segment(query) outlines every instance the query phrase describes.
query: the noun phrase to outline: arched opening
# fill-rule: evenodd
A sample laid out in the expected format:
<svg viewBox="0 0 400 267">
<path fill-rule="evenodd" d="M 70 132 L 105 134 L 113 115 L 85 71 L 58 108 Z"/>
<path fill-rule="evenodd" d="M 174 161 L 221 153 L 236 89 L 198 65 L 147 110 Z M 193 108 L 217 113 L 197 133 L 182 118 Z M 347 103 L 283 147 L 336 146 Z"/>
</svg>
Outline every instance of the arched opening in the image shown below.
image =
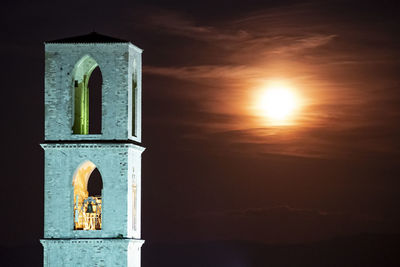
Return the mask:
<svg viewBox="0 0 400 267">
<path fill-rule="evenodd" d="M 100 230 L 102 226 L 102 189 L 103 185 L 101 175 L 97 168 L 91 161 L 86 161 L 79 166 L 74 175 L 72 184 L 74 189 L 74 230 Z"/>
<path fill-rule="evenodd" d="M 102 102 L 101 98 L 102 94 L 102 78 L 101 71 L 96 61 L 90 56 L 86 55 L 79 60 L 76 64 L 73 71 L 73 93 L 74 97 L 73 118 L 73 124 L 72 129 L 74 134 L 100 134 L 101 130 Z"/>
</svg>

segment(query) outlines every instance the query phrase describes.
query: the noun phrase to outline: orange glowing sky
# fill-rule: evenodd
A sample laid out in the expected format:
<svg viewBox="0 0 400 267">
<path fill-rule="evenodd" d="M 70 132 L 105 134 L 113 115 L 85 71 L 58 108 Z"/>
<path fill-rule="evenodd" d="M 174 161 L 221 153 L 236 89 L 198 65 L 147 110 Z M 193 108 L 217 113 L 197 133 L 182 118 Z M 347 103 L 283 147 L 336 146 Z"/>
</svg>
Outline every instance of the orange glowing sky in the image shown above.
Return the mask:
<svg viewBox="0 0 400 267">
<path fill-rule="evenodd" d="M 379 91 L 385 91 L 396 83 L 387 73 L 382 75 L 381 70 L 395 62 L 395 58 L 390 58 L 377 47 L 365 46 L 358 39 L 369 40 L 369 31 L 362 32 L 352 35 L 359 25 L 331 27 L 325 14 L 316 14 L 305 5 L 292 6 L 279 9 L 246 14 L 217 26 L 202 25 L 194 19 L 175 12 L 156 12 L 149 17 L 153 27 L 177 38 L 201 43 L 207 48 L 190 57 L 197 60 L 171 66 L 145 66 L 145 73 L 181 80 L 199 88 L 193 94 L 193 90 L 182 90 L 178 93 L 189 101 L 199 100 L 198 109 L 202 112 L 229 118 L 225 120 L 186 121 L 202 128 L 201 132 L 190 134 L 194 138 L 206 138 L 222 132 L 238 132 L 230 136 L 231 142 L 248 142 L 241 139 L 244 132 L 255 143 L 275 144 L 267 150 L 273 153 L 318 157 L 329 157 L 346 156 L 360 149 L 354 143 L 345 141 L 346 151 L 342 149 L 338 150 L 332 139 L 326 139 L 322 136 L 315 137 L 309 133 L 324 131 L 329 127 L 338 138 L 345 133 L 350 133 L 364 127 L 379 127 L 380 122 L 379 113 L 372 110 L 375 102 L 390 101 L 390 94 L 374 94 Z M 258 100 L 269 83 L 278 82 L 289 84 L 297 102 L 295 110 L 288 118 L 278 121 L 261 114 Z M 393 151 L 390 145 L 383 143 L 378 150 Z M 374 65 L 378 72 L 371 70 Z"/>
</svg>

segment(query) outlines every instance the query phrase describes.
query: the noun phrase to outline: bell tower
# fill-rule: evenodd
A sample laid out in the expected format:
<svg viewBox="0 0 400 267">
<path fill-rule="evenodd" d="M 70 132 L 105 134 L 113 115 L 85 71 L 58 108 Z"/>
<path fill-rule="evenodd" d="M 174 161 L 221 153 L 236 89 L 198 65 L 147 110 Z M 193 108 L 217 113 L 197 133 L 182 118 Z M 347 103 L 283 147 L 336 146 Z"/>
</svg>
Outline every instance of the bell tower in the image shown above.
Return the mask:
<svg viewBox="0 0 400 267">
<path fill-rule="evenodd" d="M 45 137 L 42 146 L 45 152 L 44 238 L 40 240 L 44 249 L 44 266 L 119 266 L 140 267 L 140 247 L 144 242 L 141 238 L 141 155 L 144 149 L 141 145 L 141 50 L 128 41 L 118 39 L 96 33 L 86 35 L 45 42 Z"/>
</svg>

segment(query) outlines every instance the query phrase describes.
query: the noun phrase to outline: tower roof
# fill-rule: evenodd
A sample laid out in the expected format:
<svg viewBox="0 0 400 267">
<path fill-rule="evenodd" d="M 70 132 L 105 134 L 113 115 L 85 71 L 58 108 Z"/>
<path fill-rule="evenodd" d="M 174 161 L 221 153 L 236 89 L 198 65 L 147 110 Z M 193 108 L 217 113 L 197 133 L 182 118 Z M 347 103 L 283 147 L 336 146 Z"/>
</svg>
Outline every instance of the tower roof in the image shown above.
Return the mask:
<svg viewBox="0 0 400 267">
<path fill-rule="evenodd" d="M 100 34 L 96 32 L 91 32 L 91 33 L 84 35 L 70 37 L 54 40 L 44 42 L 46 43 L 130 43 L 129 41 L 113 37 Z"/>
</svg>

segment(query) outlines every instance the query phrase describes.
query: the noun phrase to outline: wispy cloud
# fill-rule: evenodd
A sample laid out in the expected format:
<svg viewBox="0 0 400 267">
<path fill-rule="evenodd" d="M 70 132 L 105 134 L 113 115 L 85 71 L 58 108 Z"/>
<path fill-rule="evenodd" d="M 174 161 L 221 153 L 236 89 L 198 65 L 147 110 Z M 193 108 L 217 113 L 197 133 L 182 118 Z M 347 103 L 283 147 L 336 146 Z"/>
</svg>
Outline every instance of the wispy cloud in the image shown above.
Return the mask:
<svg viewBox="0 0 400 267">
<path fill-rule="evenodd" d="M 366 155 L 399 154 L 399 147 L 394 138 L 386 138 L 382 133 L 389 134 L 397 129 L 382 122 L 382 107 L 390 108 L 391 112 L 387 114 L 386 121 L 398 121 L 400 114 L 395 106 L 400 96 L 396 92 L 399 85 L 392 81 L 394 76 L 384 70 L 391 64 L 396 64 L 396 60 L 377 46 L 364 46 L 360 39 L 369 37 L 362 34 L 356 25 L 344 24 L 339 20 L 333 27 L 329 12 L 315 13 L 316 2 L 305 3 L 263 10 L 253 13 L 244 14 L 239 18 L 212 24 L 189 17 L 176 12 L 160 11 L 150 14 L 148 27 L 172 36 L 185 38 L 190 42 L 198 44 L 198 50 L 194 51 L 176 48 L 178 54 L 185 58 L 198 57 L 183 64 L 165 64 L 161 66 L 148 65 L 144 67 L 144 73 L 153 77 L 160 77 L 198 84 L 199 89 L 195 93 L 185 85 L 167 89 L 193 102 L 195 95 L 200 99 L 196 105 L 197 115 L 191 117 L 181 116 L 178 123 L 190 125 L 196 129 L 193 133 L 185 133 L 185 138 L 200 140 L 229 145 L 229 149 L 242 153 L 247 150 L 256 151 L 262 156 L 264 152 L 306 157 L 362 157 Z M 269 126 L 251 110 L 251 91 L 257 90 L 268 80 L 277 78 L 291 81 L 306 101 L 296 120 L 294 127 L 273 128 Z M 226 119 L 216 121 L 212 119 L 216 113 Z M 200 113 L 207 114 L 208 118 L 202 121 Z M 172 120 L 178 120 L 176 116 Z"/>
<path fill-rule="evenodd" d="M 228 41 L 235 41 L 245 40 L 249 38 L 249 33 L 243 30 L 231 31 L 223 31 L 212 26 L 196 25 L 193 19 L 186 18 L 182 14 L 174 12 L 163 10 L 149 16 L 147 20 L 151 23 L 148 26 L 152 27 L 169 34 L 191 38 L 196 40 L 200 40 L 208 42 L 212 42 L 219 41 L 223 42 Z"/>
<path fill-rule="evenodd" d="M 148 19 L 149 23 L 148 27 L 153 28 L 165 33 L 177 36 L 186 37 L 191 39 L 200 41 L 208 45 L 217 46 L 232 53 L 233 58 L 245 52 L 256 51 L 258 57 L 263 54 L 279 54 L 300 52 L 305 49 L 310 49 L 325 45 L 337 36 L 331 33 L 327 34 L 312 31 L 305 28 L 300 32 L 297 26 L 295 31 L 288 28 L 284 31 L 277 31 L 276 27 L 269 26 L 269 24 L 276 24 L 277 21 L 270 20 L 280 20 L 280 18 L 274 17 L 270 17 L 270 13 L 266 12 L 255 15 L 251 14 L 247 19 L 232 21 L 233 27 L 228 23 L 217 26 L 209 26 L 196 23 L 194 19 L 185 17 L 178 13 L 167 11 L 160 11 L 155 14 L 150 15 Z M 259 25 L 263 20 L 267 25 L 261 29 L 254 26 Z M 250 26 L 249 21 L 253 21 Z M 266 17 L 269 20 L 265 22 Z"/>
<path fill-rule="evenodd" d="M 214 79 L 224 79 L 222 80 L 231 79 L 241 79 L 251 77 L 259 77 L 262 70 L 243 65 L 222 65 L 218 66 L 214 65 L 204 65 L 200 66 L 196 66 L 174 67 L 163 67 L 145 66 L 144 69 L 145 73 L 167 76 L 178 79 L 188 80 L 197 81 L 195 80 Z"/>
</svg>

